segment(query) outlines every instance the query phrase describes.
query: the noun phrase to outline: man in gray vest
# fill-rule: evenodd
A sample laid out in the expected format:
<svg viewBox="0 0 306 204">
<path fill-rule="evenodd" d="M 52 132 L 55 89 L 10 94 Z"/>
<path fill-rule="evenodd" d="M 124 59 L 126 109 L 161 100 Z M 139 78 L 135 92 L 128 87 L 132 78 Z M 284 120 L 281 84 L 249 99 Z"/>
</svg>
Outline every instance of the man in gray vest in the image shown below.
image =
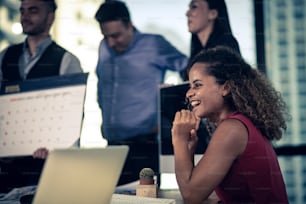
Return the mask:
<svg viewBox="0 0 306 204">
<path fill-rule="evenodd" d="M 52 25 L 55 19 L 55 13 L 57 6 L 54 0 L 21 0 L 20 13 L 22 29 L 26 37 L 25 41 L 19 44 L 13 45 L 3 50 L 0 54 L 0 81 L 2 85 L 7 82 L 20 81 L 30 79 L 48 77 L 82 72 L 80 62 L 78 58 L 54 42 L 49 33 Z M 18 158 L 0 159 L 0 191 L 5 191 L 11 188 L 27 185 L 32 185 L 37 183 L 39 175 L 30 175 L 28 171 L 33 171 L 39 173 L 45 160 L 37 159 L 33 159 L 32 156 Z M 33 156 L 39 158 L 46 158 L 49 150 L 42 148 L 36 150 Z M 26 175 L 24 172 L 28 172 Z"/>
</svg>

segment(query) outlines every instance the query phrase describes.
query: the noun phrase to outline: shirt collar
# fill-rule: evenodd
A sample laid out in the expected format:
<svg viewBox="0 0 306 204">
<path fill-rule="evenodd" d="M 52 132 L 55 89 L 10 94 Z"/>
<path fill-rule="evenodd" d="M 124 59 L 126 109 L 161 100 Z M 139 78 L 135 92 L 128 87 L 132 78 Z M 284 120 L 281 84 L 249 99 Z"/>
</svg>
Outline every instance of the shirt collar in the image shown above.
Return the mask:
<svg viewBox="0 0 306 204">
<path fill-rule="evenodd" d="M 140 31 L 138 30 L 134 27 L 134 35 L 131 43 L 129 47 L 132 47 L 135 43 L 139 37 L 140 35 Z"/>
<path fill-rule="evenodd" d="M 48 36 L 48 37 L 39 43 L 36 47 L 36 53 L 39 54 L 37 53 L 42 53 L 52 42 L 52 40 L 50 36 Z M 23 51 L 24 51 L 28 50 L 28 46 L 27 41 L 26 39 L 23 45 Z"/>
</svg>

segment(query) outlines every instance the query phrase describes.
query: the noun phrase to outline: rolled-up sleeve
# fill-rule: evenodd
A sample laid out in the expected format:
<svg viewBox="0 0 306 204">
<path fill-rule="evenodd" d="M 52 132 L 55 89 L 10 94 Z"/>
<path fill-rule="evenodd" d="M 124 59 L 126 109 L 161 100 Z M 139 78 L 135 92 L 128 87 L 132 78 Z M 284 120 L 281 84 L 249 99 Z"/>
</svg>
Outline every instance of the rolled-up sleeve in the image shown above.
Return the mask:
<svg viewBox="0 0 306 204">
<path fill-rule="evenodd" d="M 81 69 L 81 64 L 78 58 L 74 55 L 69 52 L 65 52 L 65 53 L 62 60 L 60 70 L 60 75 L 68 74 L 79 73 L 83 72 L 82 67 Z"/>
</svg>

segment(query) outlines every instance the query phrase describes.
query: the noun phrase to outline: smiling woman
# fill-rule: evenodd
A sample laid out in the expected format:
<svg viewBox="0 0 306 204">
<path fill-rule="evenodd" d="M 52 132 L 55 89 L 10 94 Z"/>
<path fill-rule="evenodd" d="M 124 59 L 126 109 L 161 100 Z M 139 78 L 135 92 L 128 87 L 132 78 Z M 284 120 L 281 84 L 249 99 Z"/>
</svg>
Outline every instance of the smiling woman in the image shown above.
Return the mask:
<svg viewBox="0 0 306 204">
<path fill-rule="evenodd" d="M 172 129 L 172 142 L 174 150 L 176 178 L 182 195 L 186 203 L 202 203 L 214 190 L 223 203 L 288 203 L 287 193 L 276 154 L 270 141 L 281 139 L 283 130 L 286 130 L 285 116 L 287 115 L 286 106 L 283 100 L 265 76 L 245 62 L 239 55 L 227 47 L 217 47 L 201 51 L 190 64 L 189 77 L 190 88 L 186 95 L 193 111 L 185 110 L 178 111 L 175 116 Z M 194 166 L 194 155 L 198 140 L 197 130 L 201 118 L 207 118 L 209 126 L 216 128 L 212 133 L 211 139 L 203 156 L 198 163 Z"/>
</svg>

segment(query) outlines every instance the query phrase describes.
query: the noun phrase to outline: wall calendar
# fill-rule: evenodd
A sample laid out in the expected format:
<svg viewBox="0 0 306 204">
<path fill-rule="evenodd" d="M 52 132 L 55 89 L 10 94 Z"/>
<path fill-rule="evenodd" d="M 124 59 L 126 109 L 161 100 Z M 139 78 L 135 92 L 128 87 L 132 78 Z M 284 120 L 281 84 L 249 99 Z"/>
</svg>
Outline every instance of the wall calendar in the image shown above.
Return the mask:
<svg viewBox="0 0 306 204">
<path fill-rule="evenodd" d="M 16 85 L 19 87 L 17 93 L 1 94 L 0 97 L 0 157 L 30 155 L 32 155 L 35 150 L 41 147 L 45 147 L 50 150 L 56 148 L 65 148 L 70 147 L 79 139 L 82 125 L 84 101 L 85 98 L 87 74 L 79 74 L 70 76 L 49 78 L 33 81 L 26 81 Z M 6 90 L 11 89 L 12 85 L 8 85 Z M 24 92 L 22 89 L 24 86 Z"/>
</svg>

